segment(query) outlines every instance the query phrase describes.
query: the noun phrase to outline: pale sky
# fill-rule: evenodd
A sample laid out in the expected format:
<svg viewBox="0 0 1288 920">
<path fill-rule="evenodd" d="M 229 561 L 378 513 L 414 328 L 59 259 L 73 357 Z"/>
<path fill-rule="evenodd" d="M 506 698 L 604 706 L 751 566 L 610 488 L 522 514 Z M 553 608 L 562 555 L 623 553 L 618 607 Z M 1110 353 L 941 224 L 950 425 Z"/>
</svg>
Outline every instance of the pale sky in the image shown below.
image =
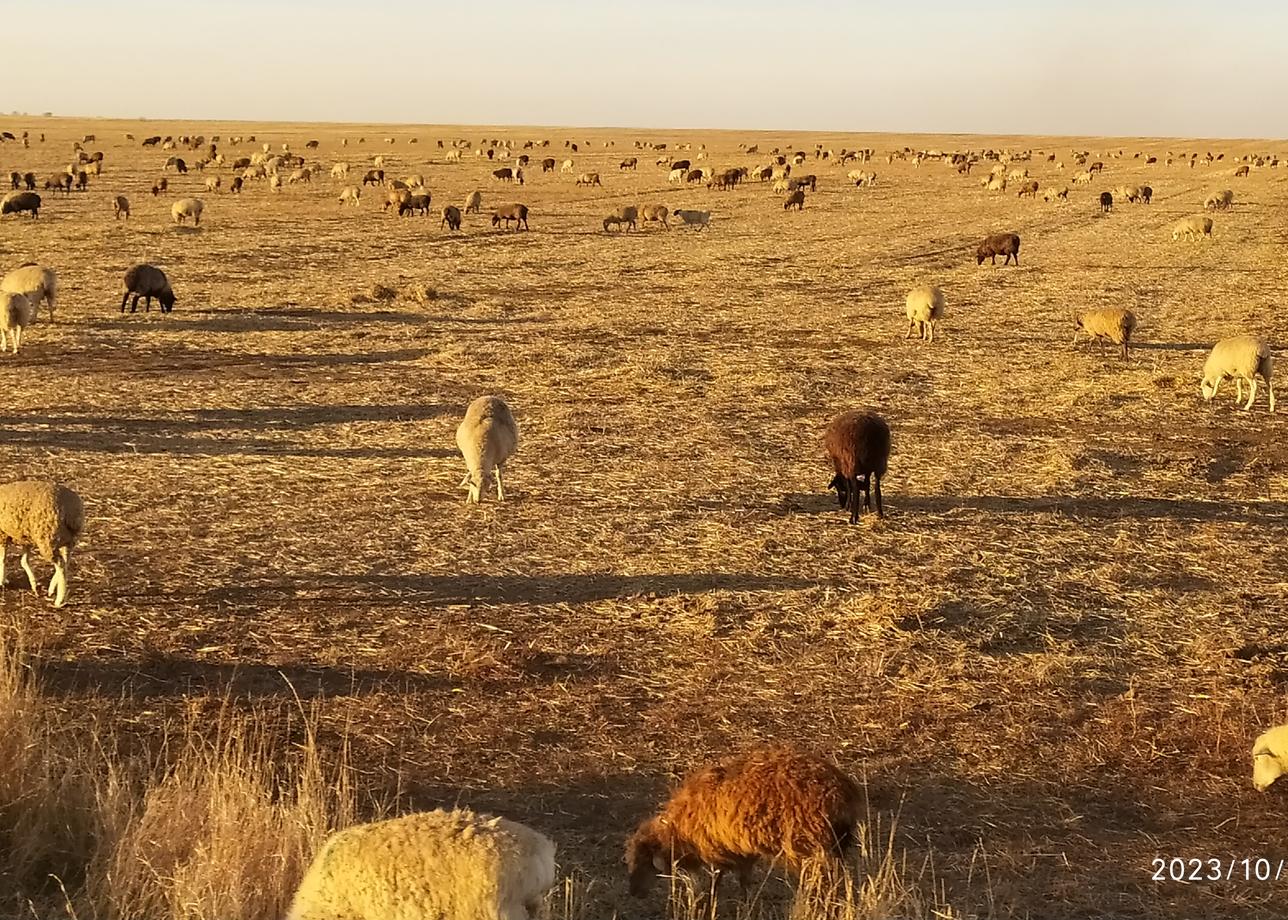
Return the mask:
<svg viewBox="0 0 1288 920">
<path fill-rule="evenodd" d="M 1021 3 L 986 0 L 626 0 L 45 0 L 0 0 L 7 29 L 0 85 L 0 110 L 90 116 L 440 124 L 494 124 L 806 130 L 1273 138 L 1288 136 L 1288 2 L 1265 0 L 1225 4 L 1214 0 L 1031 0 Z"/>
</svg>

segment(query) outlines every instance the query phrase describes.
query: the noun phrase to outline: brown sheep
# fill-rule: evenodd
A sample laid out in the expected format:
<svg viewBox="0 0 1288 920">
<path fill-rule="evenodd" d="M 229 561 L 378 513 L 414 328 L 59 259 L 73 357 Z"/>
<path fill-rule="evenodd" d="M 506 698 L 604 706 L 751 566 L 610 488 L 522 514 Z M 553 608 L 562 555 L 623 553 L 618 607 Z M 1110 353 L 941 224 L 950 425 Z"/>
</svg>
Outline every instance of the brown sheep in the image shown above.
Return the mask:
<svg viewBox="0 0 1288 920">
<path fill-rule="evenodd" d="M 1023 197 L 1027 196 L 1035 198 L 1040 184 L 1035 180 L 1031 180 L 1023 183 L 1016 197 Z"/>
<path fill-rule="evenodd" d="M 602 186 L 602 182 L 599 173 L 595 172 L 593 173 L 587 173 L 579 174 L 575 181 L 575 186 L 580 186 L 584 185 L 591 186 Z"/>
<path fill-rule="evenodd" d="M 666 205 L 652 205 L 643 207 L 641 214 L 642 219 L 646 222 L 660 222 L 666 230 L 670 229 L 668 219 L 670 212 Z"/>
<path fill-rule="evenodd" d="M 788 210 L 795 206 L 798 211 L 802 210 L 805 202 L 805 193 L 803 188 L 798 188 L 787 197 L 783 206 L 784 210 Z"/>
<path fill-rule="evenodd" d="M 885 420 L 875 413 L 867 411 L 849 411 L 836 416 L 829 424 L 824 436 L 825 450 L 832 463 L 835 474 L 828 487 L 837 490 L 838 505 L 849 510 L 851 525 L 858 522 L 860 515 L 860 492 L 862 492 L 862 505 L 870 510 L 872 506 L 872 492 L 875 491 L 877 516 L 884 517 L 881 480 L 887 471 L 891 444 L 890 428 Z"/>
<path fill-rule="evenodd" d="M 1013 257 L 1017 266 L 1021 242 L 1020 237 L 1014 233 L 991 234 L 983 240 L 977 249 L 977 265 L 981 265 L 985 258 L 990 258 L 995 266 L 996 255 L 1005 255 L 1004 264 L 1009 264 Z"/>
<path fill-rule="evenodd" d="M 459 231 L 462 223 L 462 213 L 460 209 L 453 205 L 447 205 L 442 208 L 441 214 L 440 229 L 445 225 L 452 231 Z"/>
<path fill-rule="evenodd" d="M 610 226 L 616 226 L 619 231 L 623 230 L 628 231 L 637 229 L 638 209 L 635 205 L 621 207 L 603 220 L 603 228 L 605 232 L 609 231 Z"/>
<path fill-rule="evenodd" d="M 507 229 L 512 221 L 515 221 L 515 231 L 517 232 L 521 229 L 528 229 L 528 216 L 529 210 L 526 205 L 516 203 L 500 206 L 493 211 L 491 221 L 493 227 L 498 226 L 504 219 Z"/>
<path fill-rule="evenodd" d="M 797 874 L 811 857 L 828 856 L 838 860 L 853 843 L 862 803 L 857 785 L 830 760 L 818 754 L 790 747 L 773 747 L 725 759 L 701 769 L 687 777 L 658 814 L 642 822 L 627 843 L 625 856 L 631 894 L 643 898 L 655 876 L 709 870 L 719 878 L 724 871 L 735 871 L 744 890 L 750 885 L 752 869 L 760 861 L 780 861 Z"/>
</svg>

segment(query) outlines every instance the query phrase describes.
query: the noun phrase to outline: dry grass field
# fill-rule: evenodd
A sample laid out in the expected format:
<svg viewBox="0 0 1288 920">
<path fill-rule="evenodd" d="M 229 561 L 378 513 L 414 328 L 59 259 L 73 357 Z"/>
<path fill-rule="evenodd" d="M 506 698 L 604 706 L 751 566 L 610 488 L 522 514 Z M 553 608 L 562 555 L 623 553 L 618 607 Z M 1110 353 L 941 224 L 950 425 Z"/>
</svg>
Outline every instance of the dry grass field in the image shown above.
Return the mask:
<svg viewBox="0 0 1288 920">
<path fill-rule="evenodd" d="M 1154 882 L 1153 857 L 1288 858 L 1283 795 L 1252 791 L 1248 753 L 1255 734 L 1288 713 L 1288 454 L 1281 416 L 1199 398 L 1201 363 L 1216 339 L 1249 331 L 1287 342 L 1288 170 L 1266 168 L 1235 180 L 1232 156 L 1275 149 L 1270 142 L 111 122 L 2 117 L 0 130 L 45 132 L 46 143 L 0 145 L 2 170 L 59 171 L 82 133 L 96 133 L 106 169 L 87 193 L 46 197 L 40 219 L 0 219 L 0 270 L 34 259 L 59 272 L 58 322 L 33 327 L 20 354 L 0 357 L 0 462 L 6 478 L 56 477 L 84 495 L 89 520 L 63 610 L 28 594 L 15 564 L 0 602 L 6 643 L 22 646 L 48 719 L 117 758 L 159 758 L 230 725 L 253 725 L 270 765 L 317 754 L 327 775 L 344 758 L 357 813 L 461 803 L 522 819 L 556 838 L 576 917 L 659 917 L 664 903 L 629 899 L 621 863 L 624 838 L 683 772 L 712 757 L 772 740 L 826 749 L 869 787 L 874 838 L 894 828 L 887 851 L 922 906 L 871 899 L 869 915 L 1032 918 L 1262 918 L 1282 910 L 1285 881 Z M 316 137 L 323 176 L 275 195 L 257 181 L 239 197 L 201 191 L 207 171 L 171 178 L 167 196 L 148 194 L 168 153 L 123 140 L 124 134 L 247 134 L 300 151 Z M 706 166 L 761 165 L 770 148 L 874 147 L 869 165 L 808 161 L 820 184 L 798 215 L 758 181 L 729 192 L 674 185 L 634 139 L 707 144 Z M 830 492 L 820 433 L 832 414 L 862 405 L 884 413 L 895 436 L 884 518 L 849 527 Z M 1099 153 L 1105 174 L 1057 204 L 990 192 L 938 162 L 884 161 L 901 147 L 1035 149 L 1059 154 L 1024 164 L 1043 186 L 1073 176 L 1072 148 Z M 502 393 L 518 416 L 523 442 L 507 473 L 508 502 L 466 507 L 453 431 L 469 400 Z M 379 155 L 391 177 L 423 172 L 437 208 L 481 188 L 485 210 L 452 235 L 431 218 L 382 214 L 380 192 L 341 210 L 330 164 Z M 544 138 L 522 188 L 494 182 L 487 158 L 446 164 L 435 139 Z M 1131 361 L 1072 340 L 1072 310 L 1129 306 L 1141 320 Z M 599 223 L 617 205 L 656 203 L 715 211 L 709 229 L 606 234 Z M 173 314 L 119 314 L 122 273 L 138 260 L 162 265 L 179 295 Z M 904 340 L 903 296 L 922 280 L 943 288 L 949 308 L 933 346 Z M 1172 242 L 1167 227 L 1224 187 L 1238 196 L 1207 243 Z M 1022 234 L 1021 266 L 975 265 L 977 240 L 1000 229 Z M 1151 184 L 1155 201 L 1099 214 L 1096 195 L 1119 184 Z M 531 233 L 493 231 L 486 210 L 508 200 L 531 206 Z M 574 188 L 573 175 L 540 173 L 545 154 L 602 173 L 603 188 Z M 208 204 L 200 230 L 170 224 L 170 202 L 193 193 Z M 9 903 L 64 895 L 28 866 Z M 1214 166 L 1161 166 L 1167 150 L 1226 153 Z M 773 880 L 746 914 L 781 914 L 787 888 Z M 80 918 L 113 912 L 63 879 Z M 362 302 L 373 283 L 432 295 Z M 179 902 L 151 914 L 214 918 L 220 911 Z M 844 174 L 857 166 L 879 174 L 875 188 L 856 189 Z M 299 865 L 286 858 L 274 883 L 288 895 Z M 134 216 L 114 222 L 111 197 L 129 195 Z M 194 844 L 185 872 L 217 851 Z"/>
</svg>

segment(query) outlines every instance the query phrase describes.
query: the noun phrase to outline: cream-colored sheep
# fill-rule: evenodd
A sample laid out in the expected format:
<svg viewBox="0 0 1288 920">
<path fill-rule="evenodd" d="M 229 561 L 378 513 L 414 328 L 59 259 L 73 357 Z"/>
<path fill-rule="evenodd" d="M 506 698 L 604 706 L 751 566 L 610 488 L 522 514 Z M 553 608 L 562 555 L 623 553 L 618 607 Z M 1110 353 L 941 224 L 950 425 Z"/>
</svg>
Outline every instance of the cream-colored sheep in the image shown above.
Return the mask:
<svg viewBox="0 0 1288 920">
<path fill-rule="evenodd" d="M 1234 378 L 1236 385 L 1236 400 L 1242 401 L 1242 381 L 1247 380 L 1250 384 L 1250 395 L 1244 411 L 1250 410 L 1255 401 L 1258 375 L 1264 380 L 1268 390 L 1269 412 L 1274 413 L 1275 400 L 1272 381 L 1273 357 L 1270 347 L 1263 338 L 1244 334 L 1222 340 L 1215 345 L 1205 363 L 1201 385 L 1201 393 L 1205 400 L 1212 400 L 1216 395 L 1222 381 L 1228 376 Z"/>
<path fill-rule="evenodd" d="M 455 149 L 447 152 L 444 158 L 446 162 L 460 162 L 462 155 L 460 149 Z"/>
<path fill-rule="evenodd" d="M 1208 210 L 1227 210 L 1232 205 L 1234 198 L 1234 194 L 1232 190 L 1227 189 L 1221 191 L 1215 192 L 1208 196 L 1204 203 L 1204 208 Z"/>
<path fill-rule="evenodd" d="M 778 179 L 772 183 L 771 190 L 775 193 L 781 193 L 789 191 L 790 185 L 790 180 L 785 177 Z"/>
<path fill-rule="evenodd" d="M 292 171 L 288 178 L 288 184 L 311 183 L 312 173 L 311 169 L 304 167 Z"/>
<path fill-rule="evenodd" d="M 330 174 L 332 178 L 342 179 L 347 177 L 351 166 L 346 162 L 338 162 L 333 165 Z"/>
<path fill-rule="evenodd" d="M 905 338 L 910 338 L 915 327 L 920 338 L 933 343 L 936 323 L 943 317 L 945 310 L 945 300 L 942 291 L 933 285 L 923 284 L 913 288 L 907 296 L 906 303 L 906 315 L 909 325 Z"/>
<path fill-rule="evenodd" d="M 187 218 L 192 218 L 194 226 L 199 226 L 204 207 L 204 203 L 201 199 L 191 198 L 177 200 L 172 206 L 171 213 L 174 223 L 182 225 Z"/>
<path fill-rule="evenodd" d="M 355 206 L 359 206 L 361 195 L 361 189 L 357 186 L 347 186 L 342 191 L 339 197 L 339 201 L 341 206 L 348 204 Z"/>
<path fill-rule="evenodd" d="M 591 173 L 583 173 L 578 175 L 575 181 L 576 186 L 586 185 L 591 186 L 601 186 L 602 184 L 599 173 L 595 172 Z"/>
<path fill-rule="evenodd" d="M 1094 177 L 1094 173 L 1089 170 L 1084 170 L 1084 171 L 1076 174 L 1072 177 L 1071 182 L 1074 185 L 1089 184 Z"/>
<path fill-rule="evenodd" d="M 870 187 L 875 185 L 877 180 L 877 176 L 875 172 L 870 172 L 860 171 L 854 178 L 855 185 L 859 187 Z"/>
<path fill-rule="evenodd" d="M 8 339 L 12 339 L 12 351 L 16 355 L 19 350 L 24 330 L 33 323 L 35 310 L 28 297 L 22 294 L 10 292 L 0 292 L 0 354 L 7 347 Z"/>
<path fill-rule="evenodd" d="M 1211 218 L 1196 215 L 1182 219 L 1174 224 L 1171 229 L 1171 235 L 1174 242 L 1183 237 L 1191 242 L 1206 238 L 1211 238 L 1213 223 Z"/>
<path fill-rule="evenodd" d="M 556 881 L 555 843 L 540 833 L 520 823 L 464 810 L 436 810 L 348 828 L 329 838 L 308 869 L 292 901 L 286 920 L 531 920 L 540 914 L 544 897 Z"/>
<path fill-rule="evenodd" d="M 1061 186 L 1059 189 L 1048 187 L 1043 194 L 1044 201 L 1050 202 L 1058 200 L 1068 200 L 1069 190 L 1068 186 Z"/>
<path fill-rule="evenodd" d="M 5 557 L 9 543 L 17 544 L 22 550 L 21 565 L 26 573 L 33 593 L 38 593 L 37 582 L 28 558 L 33 548 L 47 561 L 53 563 L 55 571 L 48 588 L 48 595 L 55 597 L 54 605 L 61 608 L 66 602 L 71 551 L 84 528 L 85 520 L 83 503 L 75 491 L 50 481 L 17 481 L 0 486 L 0 588 L 5 584 Z"/>
<path fill-rule="evenodd" d="M 1281 725 L 1265 731 L 1256 740 L 1252 748 L 1253 770 L 1253 785 L 1259 791 L 1264 791 L 1284 775 L 1288 773 L 1288 725 Z"/>
<path fill-rule="evenodd" d="M 464 206 L 464 213 L 480 213 L 482 201 L 482 195 L 481 191 L 475 190 L 467 196 Z"/>
<path fill-rule="evenodd" d="M 275 173 L 269 176 L 269 188 L 272 193 L 280 193 L 282 186 L 282 182 L 281 177 Z"/>
<path fill-rule="evenodd" d="M 205 180 L 205 188 L 207 192 L 217 193 L 222 183 L 221 178 L 217 176 L 209 177 Z"/>
<path fill-rule="evenodd" d="M 467 473 L 460 485 L 468 487 L 467 503 L 478 503 L 489 479 L 495 477 L 498 500 L 505 500 L 501 473 L 506 462 L 518 448 L 519 432 L 511 410 L 499 396 L 482 396 L 472 401 L 456 433 L 456 440 L 467 466 Z"/>
<path fill-rule="evenodd" d="M 4 275 L 0 282 L 0 292 L 23 294 L 31 304 L 33 323 L 37 317 L 42 303 L 48 308 L 48 315 L 51 322 L 55 319 L 57 288 L 57 276 L 52 270 L 34 263 L 26 263 Z"/>
<path fill-rule="evenodd" d="M 561 173 L 569 173 L 573 171 L 574 167 L 574 163 L 572 159 L 565 159 L 561 165 Z"/>
<path fill-rule="evenodd" d="M 1088 311 L 1075 318 L 1073 344 L 1077 343 L 1080 334 L 1084 333 L 1100 342 L 1102 350 L 1106 340 L 1122 347 L 1122 358 L 1129 359 L 1130 340 L 1137 323 L 1134 312 L 1123 308 L 1101 308 Z"/>
<path fill-rule="evenodd" d="M 130 213 L 130 204 L 128 198 L 123 195 L 115 195 L 113 202 L 114 217 L 118 220 L 123 217 L 128 220 Z"/>
<path fill-rule="evenodd" d="M 711 215 L 711 211 L 703 211 L 683 209 L 672 210 L 671 216 L 678 219 L 682 223 L 687 226 L 695 227 L 700 231 L 708 228 Z"/>
</svg>

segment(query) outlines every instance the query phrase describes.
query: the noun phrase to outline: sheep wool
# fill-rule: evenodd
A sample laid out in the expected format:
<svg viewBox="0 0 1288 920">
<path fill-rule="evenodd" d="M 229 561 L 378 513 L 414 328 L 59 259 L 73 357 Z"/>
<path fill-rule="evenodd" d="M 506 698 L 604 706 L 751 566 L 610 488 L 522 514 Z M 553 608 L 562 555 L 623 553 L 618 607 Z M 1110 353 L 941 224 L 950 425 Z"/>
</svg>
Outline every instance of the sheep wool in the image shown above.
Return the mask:
<svg viewBox="0 0 1288 920">
<path fill-rule="evenodd" d="M 1279 725 L 1261 734 L 1256 740 L 1252 748 L 1253 771 L 1253 784 L 1258 791 L 1265 791 L 1288 771 L 1288 725 Z"/>
<path fill-rule="evenodd" d="M 435 810 L 349 828 L 330 837 L 307 871 L 288 911 L 287 920 L 423 920 L 442 917 L 452 920 L 528 920 L 539 912 L 543 897 L 555 882 L 555 844 L 542 834 L 517 822 L 463 810 Z"/>
<path fill-rule="evenodd" d="M 519 432 L 511 410 L 501 397 L 484 395 L 472 401 L 456 433 L 457 444 L 467 464 L 467 473 L 460 485 L 468 487 L 467 503 L 478 503 L 490 479 L 495 478 L 498 500 L 505 500 L 501 474 L 505 464 L 518 448 Z"/>
<path fill-rule="evenodd" d="M 85 526 L 85 516 L 82 500 L 75 491 L 53 482 L 27 480 L 0 485 L 0 587 L 5 581 L 5 553 L 10 542 L 22 547 L 21 565 L 27 575 L 33 594 L 38 591 L 35 576 L 29 561 L 30 549 L 35 549 L 43 559 L 54 564 L 55 572 L 49 584 L 48 594 L 55 597 L 55 607 L 62 607 L 66 601 L 67 577 L 71 552 Z"/>
</svg>

